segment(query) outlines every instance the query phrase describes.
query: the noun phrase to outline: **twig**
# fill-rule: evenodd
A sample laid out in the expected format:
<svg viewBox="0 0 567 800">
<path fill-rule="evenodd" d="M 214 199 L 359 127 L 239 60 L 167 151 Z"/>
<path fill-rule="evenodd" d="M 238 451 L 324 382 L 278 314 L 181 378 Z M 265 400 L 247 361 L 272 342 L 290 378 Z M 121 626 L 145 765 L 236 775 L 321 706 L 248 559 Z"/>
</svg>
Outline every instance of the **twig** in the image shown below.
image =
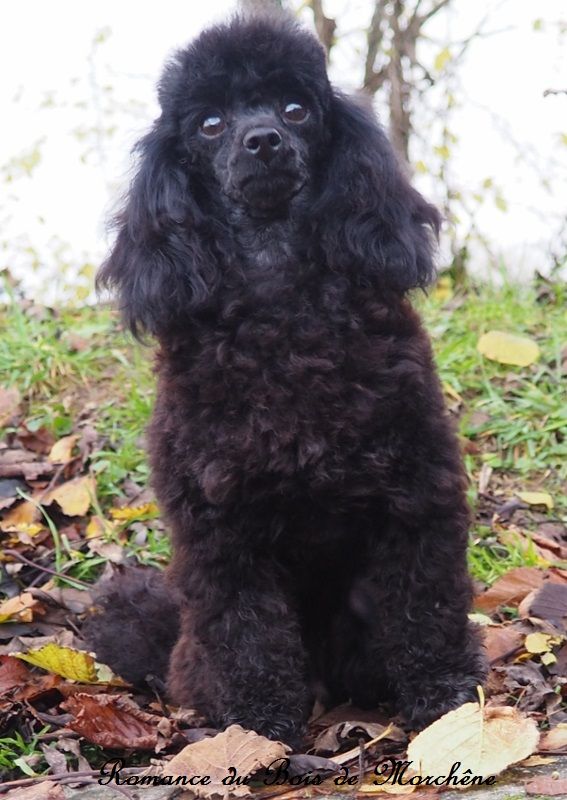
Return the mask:
<svg viewBox="0 0 567 800">
<path fill-rule="evenodd" d="M 62 573 L 47 567 L 45 567 L 28 559 L 15 550 L 5 548 L 4 553 L 11 556 L 19 561 L 39 570 L 59 578 L 72 584 L 76 584 L 77 587 L 83 587 L 89 589 L 93 586 L 79 579 L 68 577 Z"/>
<path fill-rule="evenodd" d="M 76 782 L 80 782 L 81 784 L 96 783 L 101 776 L 100 770 L 86 770 L 69 773 L 65 773 L 50 775 L 38 775 L 33 777 L 6 782 L 0 785 L 0 794 L 7 792 L 11 789 L 31 786 L 41 781 L 49 781 L 54 783 L 63 784 Z M 148 767 L 130 767 L 120 770 L 126 775 L 134 775 L 143 773 Z M 120 786 L 116 785 L 113 788 L 120 790 Z M 125 796 L 131 797 L 130 793 Z"/>
<path fill-rule="evenodd" d="M 567 94 L 567 89 L 547 89 L 543 92 L 543 96 L 546 97 L 549 95 L 552 95 Z"/>
</svg>

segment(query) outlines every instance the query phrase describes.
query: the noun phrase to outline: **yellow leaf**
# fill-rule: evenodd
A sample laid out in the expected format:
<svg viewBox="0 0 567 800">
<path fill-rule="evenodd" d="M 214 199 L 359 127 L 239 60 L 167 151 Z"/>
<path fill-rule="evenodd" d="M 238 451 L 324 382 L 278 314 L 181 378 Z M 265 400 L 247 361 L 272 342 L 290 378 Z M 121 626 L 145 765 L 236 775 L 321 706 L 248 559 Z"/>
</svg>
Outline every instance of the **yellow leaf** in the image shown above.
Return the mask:
<svg viewBox="0 0 567 800">
<path fill-rule="evenodd" d="M 517 497 L 529 505 L 534 506 L 545 506 L 548 510 L 552 510 L 554 506 L 554 501 L 550 494 L 546 492 L 531 492 L 516 492 Z"/>
<path fill-rule="evenodd" d="M 496 195 L 494 199 L 495 204 L 497 208 L 501 211 L 506 212 L 508 209 L 508 205 L 506 201 L 502 195 Z"/>
<path fill-rule="evenodd" d="M 434 298 L 442 302 L 450 299 L 453 295 L 453 288 L 451 279 L 447 276 L 443 276 L 438 281 L 432 293 Z"/>
<path fill-rule="evenodd" d="M 84 476 L 70 480 L 64 483 L 49 492 L 43 501 L 43 505 L 48 505 L 53 502 L 57 502 L 64 514 L 68 516 L 82 516 L 86 514 L 95 495 L 96 486 L 94 478 L 90 476 Z"/>
<path fill-rule="evenodd" d="M 428 169 L 426 164 L 422 160 L 418 160 L 415 164 L 415 169 L 417 173 L 424 174 L 428 173 Z"/>
<path fill-rule="evenodd" d="M 38 601 L 28 592 L 24 592 L 18 596 L 8 599 L 0 604 L 0 624 L 7 621 L 30 622 L 33 618 L 33 607 L 36 606 Z"/>
<path fill-rule="evenodd" d="M 113 519 L 119 521 L 128 521 L 149 515 L 154 516 L 159 513 L 156 503 L 150 502 L 139 506 L 133 507 L 111 508 L 109 512 Z"/>
<path fill-rule="evenodd" d="M 47 671 L 61 676 L 69 680 L 90 684 L 105 684 L 109 683 L 123 685 L 123 681 L 112 674 L 109 668 L 96 662 L 94 656 L 88 652 L 76 650 L 53 643 L 49 643 L 37 649 L 32 649 L 25 653 L 19 652 L 10 654 Z"/>
<path fill-rule="evenodd" d="M 106 532 L 106 528 L 105 521 L 101 517 L 94 515 L 89 521 L 85 529 L 85 534 L 87 539 L 96 538 L 104 536 Z M 108 525 L 111 523 L 107 523 Z"/>
<path fill-rule="evenodd" d="M 434 61 L 434 67 L 436 71 L 440 72 L 446 65 L 451 59 L 451 51 L 447 48 L 445 48 L 439 52 Z"/>
<path fill-rule="evenodd" d="M 72 452 L 79 438 L 79 435 L 69 435 L 57 441 L 52 447 L 47 459 L 50 463 L 67 464 L 72 458 Z"/>
<path fill-rule="evenodd" d="M 551 649 L 550 639 L 553 639 L 550 635 L 538 632 L 527 634 L 524 644 L 526 651 L 533 654 L 537 654 L 549 652 Z"/>
<path fill-rule="evenodd" d="M 527 366 L 538 360 L 540 353 L 537 343 L 530 338 L 499 331 L 490 331 L 480 337 L 477 346 L 478 351 L 486 357 L 500 363 L 521 366 Z"/>
<path fill-rule="evenodd" d="M 0 521 L 0 528 L 2 531 L 9 532 L 13 531 L 18 532 L 21 526 L 25 526 L 37 524 L 41 516 L 39 508 L 33 503 L 26 500 L 10 509 Z"/>
<path fill-rule="evenodd" d="M 541 663 L 545 665 L 545 666 L 549 666 L 557 662 L 557 658 L 554 654 L 550 652 L 547 652 L 541 655 Z"/>
<path fill-rule="evenodd" d="M 407 759 L 413 762 L 412 767 L 421 775 L 447 775 L 456 761 L 462 765 L 457 774 L 463 778 L 464 771 L 469 770 L 475 775 L 481 775 L 485 778 L 500 773 L 510 765 L 526 758 L 536 750 L 539 739 L 537 724 L 511 707 L 483 707 L 478 703 L 467 703 L 443 716 L 415 737 L 408 747 Z"/>
</svg>

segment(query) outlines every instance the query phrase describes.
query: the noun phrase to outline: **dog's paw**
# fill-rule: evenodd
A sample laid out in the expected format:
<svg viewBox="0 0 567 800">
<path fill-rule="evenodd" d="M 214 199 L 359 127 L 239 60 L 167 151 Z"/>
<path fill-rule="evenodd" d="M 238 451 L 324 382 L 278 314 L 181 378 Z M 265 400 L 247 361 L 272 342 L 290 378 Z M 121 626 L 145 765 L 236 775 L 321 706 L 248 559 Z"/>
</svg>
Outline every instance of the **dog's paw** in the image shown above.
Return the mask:
<svg viewBox="0 0 567 800">
<path fill-rule="evenodd" d="M 465 703 L 478 701 L 478 687 L 482 680 L 474 676 L 457 676 L 455 677 L 447 677 L 442 681 L 429 684 L 423 683 L 419 686 L 419 690 L 411 696 L 407 695 L 400 703 L 400 711 L 402 715 L 414 730 L 421 730 L 448 712 L 459 707 Z"/>
</svg>

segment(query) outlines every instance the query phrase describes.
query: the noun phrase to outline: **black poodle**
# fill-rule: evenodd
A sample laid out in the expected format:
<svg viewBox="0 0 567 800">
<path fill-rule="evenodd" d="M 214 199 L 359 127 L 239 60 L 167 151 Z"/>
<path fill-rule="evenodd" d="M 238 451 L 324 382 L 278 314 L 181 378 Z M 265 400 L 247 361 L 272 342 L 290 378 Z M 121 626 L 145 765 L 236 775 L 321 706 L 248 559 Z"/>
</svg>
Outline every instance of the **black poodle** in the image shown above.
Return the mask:
<svg viewBox="0 0 567 800">
<path fill-rule="evenodd" d="M 172 701 L 201 710 L 216 727 L 237 723 L 270 737 L 299 743 L 316 694 L 327 704 L 348 700 L 366 708 L 390 698 L 411 724 L 421 726 L 474 697 L 485 668 L 479 640 L 467 618 L 472 588 L 466 566 L 468 513 L 463 469 L 456 436 L 447 414 L 428 339 L 405 294 L 414 287 L 424 287 L 434 276 L 433 252 L 440 214 L 410 185 L 371 109 L 330 87 L 322 48 L 310 34 L 288 18 L 239 18 L 205 31 L 167 65 L 158 87 L 162 114 L 139 145 L 140 165 L 119 223 L 117 243 L 99 275 L 100 285 L 118 290 L 124 319 L 135 334 L 157 337 L 158 397 L 148 435 L 154 485 L 172 534 L 174 551 L 166 589 L 158 577 L 134 573 L 108 591 L 86 633 L 101 656 L 134 682 L 161 670 L 169 658 L 168 689 Z"/>
</svg>

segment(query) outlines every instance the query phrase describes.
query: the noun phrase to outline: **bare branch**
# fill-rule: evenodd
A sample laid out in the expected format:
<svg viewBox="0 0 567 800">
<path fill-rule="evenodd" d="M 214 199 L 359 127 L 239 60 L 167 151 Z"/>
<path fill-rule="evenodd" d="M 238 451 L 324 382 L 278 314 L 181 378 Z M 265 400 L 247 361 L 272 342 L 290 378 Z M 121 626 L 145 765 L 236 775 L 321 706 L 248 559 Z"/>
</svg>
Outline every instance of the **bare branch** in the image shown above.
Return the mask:
<svg viewBox="0 0 567 800">
<path fill-rule="evenodd" d="M 322 0 L 308 0 L 308 5 L 312 10 L 314 18 L 314 22 L 318 37 L 322 44 L 326 52 L 328 58 L 331 50 L 335 42 L 336 21 L 326 16 L 324 10 Z"/>
<path fill-rule="evenodd" d="M 374 68 L 377 54 L 383 38 L 383 33 L 382 24 L 385 17 L 385 2 L 382 0 L 376 0 L 373 15 L 367 35 L 367 57 L 366 55 L 363 89 L 375 93 L 381 84 L 380 81 L 376 86 L 376 75 Z"/>
<path fill-rule="evenodd" d="M 543 92 L 543 96 L 546 97 L 549 95 L 552 95 L 567 94 L 567 88 L 565 89 L 547 89 Z"/>
<path fill-rule="evenodd" d="M 429 19 L 430 19 L 451 2 L 451 0 L 438 0 L 438 2 L 433 5 L 430 10 L 425 13 L 421 15 L 415 16 L 415 22 L 419 30 Z"/>
</svg>

